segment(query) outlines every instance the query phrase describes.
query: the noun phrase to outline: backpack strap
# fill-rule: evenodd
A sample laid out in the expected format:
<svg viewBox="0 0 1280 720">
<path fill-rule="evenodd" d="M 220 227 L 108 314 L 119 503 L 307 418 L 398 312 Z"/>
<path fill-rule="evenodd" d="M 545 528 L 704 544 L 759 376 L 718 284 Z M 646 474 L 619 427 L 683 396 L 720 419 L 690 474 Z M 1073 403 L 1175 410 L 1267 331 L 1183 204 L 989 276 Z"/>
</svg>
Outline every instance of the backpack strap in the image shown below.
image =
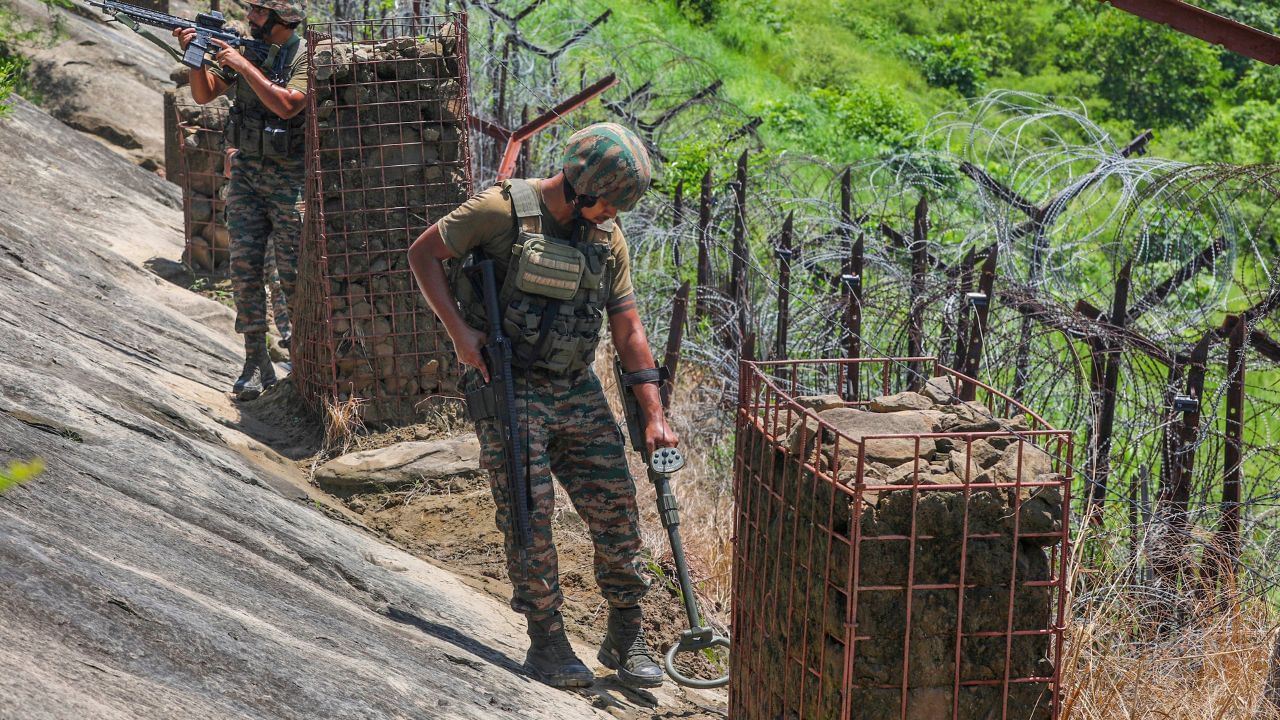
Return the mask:
<svg viewBox="0 0 1280 720">
<path fill-rule="evenodd" d="M 512 201 L 513 213 L 520 228 L 530 234 L 541 234 L 541 218 L 542 214 L 541 205 L 535 192 L 530 184 L 526 180 L 518 179 L 509 179 L 503 183 L 503 191 Z"/>
</svg>

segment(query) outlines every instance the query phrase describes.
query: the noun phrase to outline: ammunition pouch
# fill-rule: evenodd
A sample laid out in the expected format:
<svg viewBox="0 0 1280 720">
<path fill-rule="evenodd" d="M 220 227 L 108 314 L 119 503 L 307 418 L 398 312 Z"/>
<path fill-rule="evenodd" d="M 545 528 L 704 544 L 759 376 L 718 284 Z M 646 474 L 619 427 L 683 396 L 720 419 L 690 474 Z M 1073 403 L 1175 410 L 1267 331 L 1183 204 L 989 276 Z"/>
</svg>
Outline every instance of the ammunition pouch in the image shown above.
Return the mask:
<svg viewBox="0 0 1280 720">
<path fill-rule="evenodd" d="M 299 123 L 283 120 L 273 115 L 248 111 L 238 103 L 229 111 L 225 128 L 227 144 L 245 153 L 247 157 L 271 159 L 283 159 L 300 157 L 304 151 L 305 135 L 304 127 Z"/>
<path fill-rule="evenodd" d="M 493 419 L 498 416 L 497 402 L 492 385 L 486 385 L 475 389 L 466 391 L 464 395 L 469 418 L 474 422 L 479 422 Z"/>
<path fill-rule="evenodd" d="M 612 226 L 584 226 L 571 241 L 541 234 L 541 209 L 533 190 L 525 181 L 513 180 L 507 184 L 519 233 L 499 291 L 499 310 L 502 316 L 504 334 L 511 342 L 515 368 L 544 370 L 556 375 L 572 376 L 591 366 L 604 324 L 606 298 L 611 284 L 613 265 L 609 243 Z M 486 329 L 477 290 L 460 281 L 454 288 L 469 324 L 477 328 Z"/>
</svg>

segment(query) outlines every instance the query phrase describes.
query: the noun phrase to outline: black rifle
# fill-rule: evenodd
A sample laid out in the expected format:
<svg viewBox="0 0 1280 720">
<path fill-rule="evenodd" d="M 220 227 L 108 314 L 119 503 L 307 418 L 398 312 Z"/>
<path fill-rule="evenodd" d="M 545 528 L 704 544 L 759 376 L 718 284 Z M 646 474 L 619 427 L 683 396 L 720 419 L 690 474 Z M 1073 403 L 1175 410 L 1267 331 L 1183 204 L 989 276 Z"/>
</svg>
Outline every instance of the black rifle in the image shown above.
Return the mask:
<svg viewBox="0 0 1280 720">
<path fill-rule="evenodd" d="M 465 269 L 473 283 L 478 279 L 488 326 L 488 338 L 483 349 L 489 373 L 489 383 L 479 390 L 467 393 L 468 406 L 473 418 L 495 417 L 502 436 L 507 467 L 508 489 L 514 508 L 512 520 L 518 545 L 523 549 L 528 549 L 532 543 L 529 512 L 529 486 L 528 469 L 516 410 L 512 344 L 503 333 L 493 261 L 486 258 Z"/>
<path fill-rule="evenodd" d="M 195 21 L 151 10 L 115 0 L 88 0 L 89 5 L 102 8 L 104 13 L 160 46 L 189 67 L 197 69 L 210 62 L 206 57 L 210 50 L 210 39 L 219 39 L 234 47 L 243 49 L 246 55 L 257 64 L 262 64 L 268 55 L 270 45 L 256 40 L 245 38 L 232 29 L 225 28 L 225 20 L 221 12 L 199 13 Z M 196 36 L 188 46 L 183 56 L 153 34 L 140 28 L 140 23 L 172 31 L 179 28 L 196 29 Z M 219 50 L 215 45 L 213 52 Z"/>
<path fill-rule="evenodd" d="M 728 675 L 708 680 L 687 677 L 680 673 L 673 662 L 678 652 L 693 652 L 716 646 L 729 648 L 729 639 L 716 634 L 710 626 L 705 625 L 697 604 L 680 537 L 678 503 L 671 486 L 670 476 L 684 466 L 685 460 L 677 448 L 658 448 L 650 455 L 647 450 L 644 422 L 633 387 L 638 384 L 665 381 L 668 377 L 667 368 L 644 370 L 629 374 L 624 372 L 620 361 L 615 354 L 615 378 L 622 402 L 630 442 L 634 450 L 641 455 L 645 463 L 648 477 L 655 487 L 657 503 L 662 524 L 667 532 L 689 623 L 689 630 L 682 633 L 679 642 L 671 646 L 664 658 L 666 672 L 678 684 L 702 689 L 719 687 L 728 683 Z"/>
</svg>

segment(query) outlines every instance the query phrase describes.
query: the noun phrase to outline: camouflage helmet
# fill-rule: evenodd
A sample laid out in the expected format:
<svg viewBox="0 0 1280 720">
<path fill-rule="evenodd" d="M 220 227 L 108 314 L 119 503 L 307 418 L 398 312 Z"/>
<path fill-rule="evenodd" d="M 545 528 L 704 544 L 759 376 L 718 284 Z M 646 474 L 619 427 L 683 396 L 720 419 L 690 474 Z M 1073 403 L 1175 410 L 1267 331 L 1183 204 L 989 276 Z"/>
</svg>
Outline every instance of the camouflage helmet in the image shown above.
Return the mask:
<svg viewBox="0 0 1280 720">
<path fill-rule="evenodd" d="M 281 21 L 288 24 L 299 23 L 305 20 L 304 0 L 241 0 L 247 6 L 259 6 L 275 12 L 279 17 Z"/>
<path fill-rule="evenodd" d="M 573 134 L 567 142 L 561 164 L 567 180 L 576 194 L 604 198 L 621 211 L 631 210 L 649 187 L 652 171 L 650 159 L 643 143 L 633 132 L 616 123 L 596 123 Z"/>
</svg>

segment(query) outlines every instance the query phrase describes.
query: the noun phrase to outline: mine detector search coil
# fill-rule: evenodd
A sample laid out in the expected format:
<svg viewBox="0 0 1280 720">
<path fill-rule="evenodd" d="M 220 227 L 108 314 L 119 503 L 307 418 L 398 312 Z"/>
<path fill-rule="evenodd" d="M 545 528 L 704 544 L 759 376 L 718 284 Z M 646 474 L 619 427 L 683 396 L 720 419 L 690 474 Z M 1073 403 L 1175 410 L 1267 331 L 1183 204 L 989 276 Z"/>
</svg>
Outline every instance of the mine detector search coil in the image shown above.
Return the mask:
<svg viewBox="0 0 1280 720">
<path fill-rule="evenodd" d="M 199 13 L 195 21 L 151 10 L 115 0 L 88 0 L 88 5 L 102 8 L 103 12 L 140 35 L 163 48 L 171 55 L 189 67 L 197 69 L 207 64 L 215 64 L 205 56 L 211 52 L 210 39 L 219 39 L 234 47 L 243 49 L 247 57 L 259 64 L 270 63 L 269 56 L 271 46 L 266 43 L 244 37 L 231 29 L 225 28 L 225 20 L 221 12 Z M 196 29 L 196 36 L 188 46 L 184 54 L 175 50 L 166 42 L 149 31 L 142 29 L 140 25 L 147 25 L 172 31 L 179 28 Z M 219 49 L 214 45 L 211 50 L 215 52 Z"/>
<path fill-rule="evenodd" d="M 670 376 L 666 367 L 627 373 L 623 371 L 620 359 L 615 355 L 614 369 L 631 445 L 645 460 L 648 477 L 655 487 L 658 507 L 663 527 L 667 531 L 690 629 L 682 633 L 680 640 L 667 651 L 664 661 L 666 672 L 677 684 L 702 689 L 721 687 L 728 683 L 728 675 L 709 680 L 686 677 L 679 672 L 674 663 L 675 656 L 681 652 L 694 652 L 716 646 L 729 648 L 729 638 L 717 635 L 711 627 L 704 624 L 698 607 L 683 550 L 679 529 L 678 502 L 671 488 L 670 475 L 686 465 L 682 453 L 676 448 L 657 448 L 651 456 L 647 453 L 643 419 L 633 387 L 638 384 L 662 382 Z"/>
</svg>

